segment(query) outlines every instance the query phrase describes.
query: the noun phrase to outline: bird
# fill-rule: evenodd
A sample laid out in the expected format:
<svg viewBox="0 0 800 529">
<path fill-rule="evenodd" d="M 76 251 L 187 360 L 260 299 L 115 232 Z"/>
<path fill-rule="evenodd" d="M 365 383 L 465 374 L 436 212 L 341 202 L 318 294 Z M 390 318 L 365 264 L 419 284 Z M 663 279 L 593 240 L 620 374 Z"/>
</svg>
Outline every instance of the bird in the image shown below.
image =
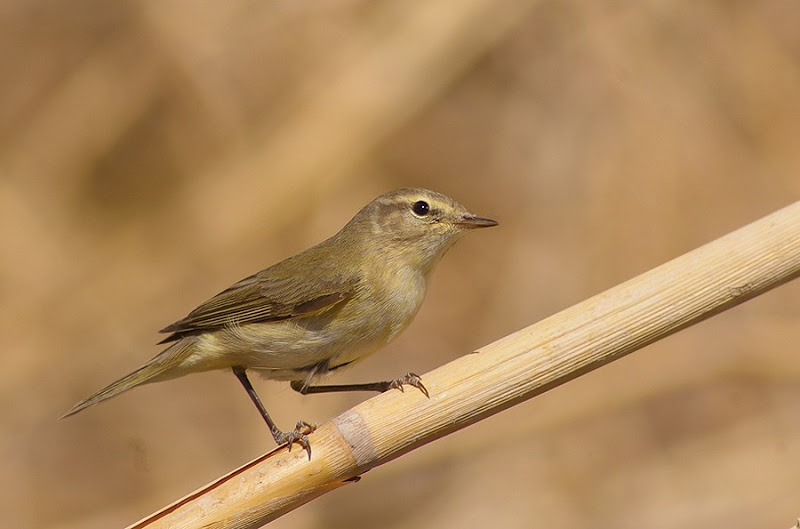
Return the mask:
<svg viewBox="0 0 800 529">
<path fill-rule="evenodd" d="M 278 445 L 300 445 L 311 459 L 311 447 L 307 436 L 316 427 L 300 420 L 292 431 L 282 431 L 273 421 L 248 378 L 247 371 L 256 371 L 266 379 L 290 382 L 290 387 L 302 394 L 347 391 L 387 391 L 409 385 L 429 395 L 420 377 L 412 372 L 392 380 L 348 385 L 313 385 L 318 378 L 360 361 L 396 338 L 412 321 L 423 302 L 430 274 L 445 252 L 464 234 L 475 229 L 496 226 L 496 221 L 469 213 L 467 209 L 448 196 L 422 188 L 405 188 L 386 193 L 369 202 L 337 233 L 321 243 L 243 279 L 198 306 L 185 317 L 161 329 L 167 336 L 158 344 L 168 344 L 164 350 L 137 369 L 78 403 L 62 417 L 67 417 L 142 384 L 163 381 L 198 372 L 225 369 L 233 372 L 258 410 Z"/>
</svg>

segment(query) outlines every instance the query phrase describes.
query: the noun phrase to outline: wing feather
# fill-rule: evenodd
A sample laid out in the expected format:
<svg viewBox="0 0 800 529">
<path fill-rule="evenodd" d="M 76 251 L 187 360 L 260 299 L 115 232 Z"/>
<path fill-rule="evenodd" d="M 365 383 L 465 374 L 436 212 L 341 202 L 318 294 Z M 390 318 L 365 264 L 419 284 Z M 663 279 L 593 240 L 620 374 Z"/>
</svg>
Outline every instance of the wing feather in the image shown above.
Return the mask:
<svg viewBox="0 0 800 529">
<path fill-rule="evenodd" d="M 323 266 L 311 266 L 302 273 L 292 269 L 292 275 L 287 274 L 285 268 L 294 268 L 284 265 L 285 261 L 240 281 L 199 306 L 182 319 L 164 328 L 160 332 L 169 334 L 161 343 L 177 340 L 184 336 L 217 330 L 226 326 L 281 320 L 320 312 L 346 301 L 354 294 L 358 284 L 358 276 L 354 274 L 345 274 Z"/>
</svg>

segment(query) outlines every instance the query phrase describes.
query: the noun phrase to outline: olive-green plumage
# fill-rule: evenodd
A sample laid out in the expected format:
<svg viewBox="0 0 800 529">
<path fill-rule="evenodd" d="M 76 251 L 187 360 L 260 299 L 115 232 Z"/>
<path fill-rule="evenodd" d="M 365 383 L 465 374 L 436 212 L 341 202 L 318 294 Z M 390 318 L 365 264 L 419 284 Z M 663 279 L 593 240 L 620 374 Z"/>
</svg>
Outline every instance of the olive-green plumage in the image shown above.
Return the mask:
<svg viewBox="0 0 800 529">
<path fill-rule="evenodd" d="M 423 189 L 402 189 L 382 195 L 368 204 L 334 236 L 313 247 L 242 280 L 202 304 L 182 319 L 161 330 L 169 335 L 161 343 L 173 342 L 170 346 L 137 370 L 77 404 L 65 415 L 71 415 L 138 385 L 207 370 L 233 368 L 242 381 L 246 369 L 257 370 L 268 379 L 298 381 L 293 387 L 307 387 L 312 377 L 362 359 L 394 339 L 411 321 L 422 303 L 428 277 L 435 264 L 460 235 L 472 228 L 495 226 L 497 222 L 470 214 L 465 208 L 446 196 Z"/>
</svg>

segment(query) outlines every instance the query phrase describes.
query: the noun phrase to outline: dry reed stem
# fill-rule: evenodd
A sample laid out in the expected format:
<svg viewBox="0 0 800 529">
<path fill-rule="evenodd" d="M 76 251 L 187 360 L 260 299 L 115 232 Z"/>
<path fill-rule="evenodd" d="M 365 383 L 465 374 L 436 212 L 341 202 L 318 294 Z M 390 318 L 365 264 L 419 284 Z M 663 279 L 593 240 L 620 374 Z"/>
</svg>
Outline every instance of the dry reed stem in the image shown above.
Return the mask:
<svg viewBox="0 0 800 529">
<path fill-rule="evenodd" d="M 325 424 L 310 436 L 314 456 L 309 462 L 304 451 L 279 448 L 218 479 L 177 502 L 131 526 L 135 528 L 207 529 L 256 528 L 371 469 L 433 440 L 525 400 L 751 298 L 800 275 L 800 201 L 781 210 L 542 321 L 503 338 L 471 354 L 466 355 L 423 376 L 431 399 L 416 391 L 390 391 L 363 402 Z"/>
</svg>

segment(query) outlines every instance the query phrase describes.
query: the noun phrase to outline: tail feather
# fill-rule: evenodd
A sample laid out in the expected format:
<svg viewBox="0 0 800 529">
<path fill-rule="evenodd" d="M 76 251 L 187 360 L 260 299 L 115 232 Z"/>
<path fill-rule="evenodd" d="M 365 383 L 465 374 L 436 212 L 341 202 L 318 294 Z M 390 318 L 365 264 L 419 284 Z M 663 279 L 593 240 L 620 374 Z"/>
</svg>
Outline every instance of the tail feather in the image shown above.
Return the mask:
<svg viewBox="0 0 800 529">
<path fill-rule="evenodd" d="M 191 347 L 183 342 L 177 342 L 165 350 L 141 367 L 81 401 L 60 418 L 65 418 L 75 414 L 89 407 L 111 398 L 119 394 L 142 384 L 179 376 L 178 372 L 169 372 L 184 360 L 191 351 Z"/>
</svg>

